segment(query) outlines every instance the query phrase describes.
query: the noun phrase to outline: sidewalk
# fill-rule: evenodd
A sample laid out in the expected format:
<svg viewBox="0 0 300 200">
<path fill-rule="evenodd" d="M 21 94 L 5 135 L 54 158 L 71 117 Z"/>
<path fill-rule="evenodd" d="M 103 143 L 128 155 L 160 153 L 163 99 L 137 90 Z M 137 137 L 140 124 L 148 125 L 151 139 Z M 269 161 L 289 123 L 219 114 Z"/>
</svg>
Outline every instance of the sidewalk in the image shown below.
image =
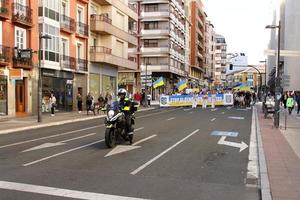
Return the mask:
<svg viewBox="0 0 300 200">
<path fill-rule="evenodd" d="M 284 113 L 281 113 L 280 124 L 281 129 L 275 129 L 273 126 L 273 122 L 272 118 L 264 119 L 261 109 L 261 106 L 257 106 L 258 118 L 260 129 L 265 158 L 266 162 L 267 172 L 269 184 L 264 184 L 269 186 L 270 195 L 262 196 L 262 200 L 271 199 L 267 197 L 270 197 L 274 200 L 300 200 L 300 119 L 295 114 L 291 115 L 287 115 L 287 129 L 285 130 L 284 121 L 285 117 Z M 265 179 L 260 181 L 265 182 Z"/>
<path fill-rule="evenodd" d="M 42 122 L 40 123 L 37 122 L 37 116 L 32 116 L 17 118 L 0 118 L 0 135 L 15 132 L 27 130 L 40 128 L 58 125 L 82 121 L 86 121 L 88 120 L 101 118 L 106 116 L 100 111 L 100 115 L 95 115 L 91 112 L 88 116 L 86 111 L 84 111 L 80 113 L 76 112 L 67 112 L 55 113 L 55 116 L 51 117 L 50 113 L 44 113 L 42 116 Z M 156 106 L 152 106 L 154 107 L 146 108 L 142 107 L 138 109 L 138 113 L 139 112 L 150 110 L 157 108 Z"/>
</svg>

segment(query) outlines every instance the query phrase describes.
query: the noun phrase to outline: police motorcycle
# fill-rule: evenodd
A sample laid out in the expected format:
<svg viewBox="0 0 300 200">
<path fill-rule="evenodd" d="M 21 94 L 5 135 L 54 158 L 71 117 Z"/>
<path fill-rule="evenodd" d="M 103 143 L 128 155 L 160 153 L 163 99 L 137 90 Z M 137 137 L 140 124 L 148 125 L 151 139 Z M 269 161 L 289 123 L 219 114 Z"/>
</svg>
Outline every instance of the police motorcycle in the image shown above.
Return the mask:
<svg viewBox="0 0 300 200">
<path fill-rule="evenodd" d="M 129 134 L 129 130 L 127 126 L 126 125 L 126 118 L 125 114 L 120 110 L 122 109 L 118 101 L 115 101 L 112 105 L 107 108 L 107 115 L 105 119 L 105 124 L 106 128 L 105 133 L 105 143 L 109 149 L 110 148 L 116 147 L 115 146 L 117 142 L 125 141 L 129 141 L 131 145 L 133 141 L 133 133 Z M 133 112 L 131 115 L 131 125 L 134 125 L 134 121 L 135 117 Z M 136 111 L 136 107 L 133 103 L 133 111 Z"/>
</svg>

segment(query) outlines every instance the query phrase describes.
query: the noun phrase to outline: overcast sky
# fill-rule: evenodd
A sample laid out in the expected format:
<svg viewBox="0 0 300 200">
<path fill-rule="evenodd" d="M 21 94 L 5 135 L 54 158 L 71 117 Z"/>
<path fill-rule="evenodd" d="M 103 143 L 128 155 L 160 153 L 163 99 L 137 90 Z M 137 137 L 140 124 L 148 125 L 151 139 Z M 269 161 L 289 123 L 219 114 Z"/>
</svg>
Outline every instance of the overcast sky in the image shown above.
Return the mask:
<svg viewBox="0 0 300 200">
<path fill-rule="evenodd" d="M 264 27 L 272 22 L 272 0 L 201 0 L 203 1 L 208 18 L 213 24 L 217 33 L 225 36 L 228 47 L 228 53 L 244 52 L 248 57 L 248 64 L 258 64 L 260 60 L 264 60 L 264 50 L 267 49 L 267 45 L 269 40 L 269 31 Z"/>
</svg>

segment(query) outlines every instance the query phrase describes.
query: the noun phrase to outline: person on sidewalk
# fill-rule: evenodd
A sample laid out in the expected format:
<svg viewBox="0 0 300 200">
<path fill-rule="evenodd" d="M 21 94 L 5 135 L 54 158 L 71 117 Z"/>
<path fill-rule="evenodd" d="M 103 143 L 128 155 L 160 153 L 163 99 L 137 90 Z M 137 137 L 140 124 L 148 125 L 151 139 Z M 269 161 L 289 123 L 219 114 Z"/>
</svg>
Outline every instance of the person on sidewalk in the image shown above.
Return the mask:
<svg viewBox="0 0 300 200">
<path fill-rule="evenodd" d="M 296 97 L 297 107 L 297 113 L 299 116 L 300 108 L 300 93 L 297 93 Z"/>
<path fill-rule="evenodd" d="M 53 92 L 51 92 L 50 99 L 49 99 L 51 110 L 51 116 L 55 116 L 54 111 L 55 113 L 56 101 L 56 97 L 55 97 Z"/>
<path fill-rule="evenodd" d="M 76 99 L 77 99 L 77 103 L 78 113 L 81 113 L 82 111 L 82 102 L 83 104 L 82 95 L 79 93 L 78 92 Z"/>
<path fill-rule="evenodd" d="M 294 99 L 292 95 L 289 95 L 286 102 L 286 107 L 288 108 L 289 114 L 290 116 L 294 107 Z"/>
<path fill-rule="evenodd" d="M 92 111 L 93 97 L 90 92 L 89 92 L 87 96 L 86 102 L 87 108 L 87 116 L 91 110 Z"/>
</svg>

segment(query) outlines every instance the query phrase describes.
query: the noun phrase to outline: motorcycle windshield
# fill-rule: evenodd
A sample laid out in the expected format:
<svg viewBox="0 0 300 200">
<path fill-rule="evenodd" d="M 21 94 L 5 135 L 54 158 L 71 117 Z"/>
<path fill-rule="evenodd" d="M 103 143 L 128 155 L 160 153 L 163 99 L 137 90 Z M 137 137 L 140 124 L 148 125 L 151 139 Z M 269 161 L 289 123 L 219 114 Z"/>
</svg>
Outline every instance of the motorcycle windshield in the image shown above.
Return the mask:
<svg viewBox="0 0 300 200">
<path fill-rule="evenodd" d="M 113 102 L 110 108 L 110 110 L 119 111 L 119 103 L 120 102 L 116 101 L 114 102 Z"/>
</svg>

